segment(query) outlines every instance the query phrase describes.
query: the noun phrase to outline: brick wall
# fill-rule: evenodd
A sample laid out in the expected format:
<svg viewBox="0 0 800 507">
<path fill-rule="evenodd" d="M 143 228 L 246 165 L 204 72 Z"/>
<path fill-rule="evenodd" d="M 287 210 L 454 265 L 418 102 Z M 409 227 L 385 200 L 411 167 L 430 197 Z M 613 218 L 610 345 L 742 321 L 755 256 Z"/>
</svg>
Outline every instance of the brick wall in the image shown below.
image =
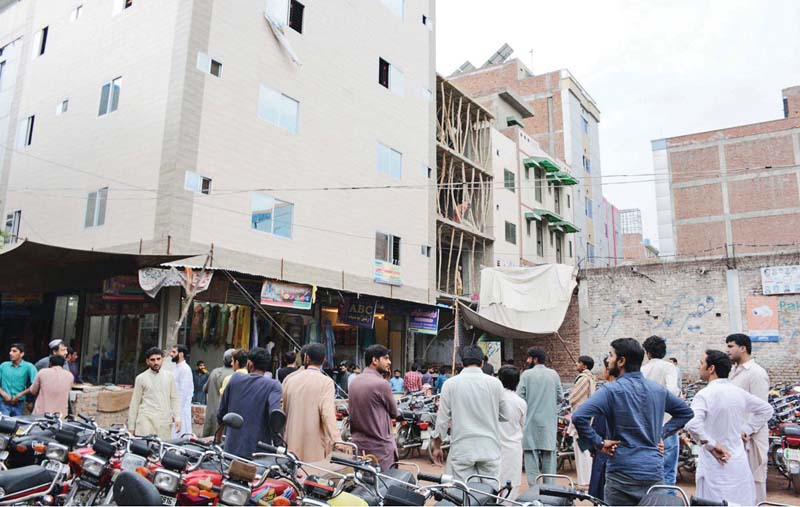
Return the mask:
<svg viewBox="0 0 800 507">
<path fill-rule="evenodd" d="M 724 338 L 732 332 L 730 311 L 727 264 L 724 259 L 707 261 L 682 261 L 586 270 L 582 274 L 580 291 L 586 291 L 585 306 L 579 309 L 582 353 L 592 356 L 596 362 L 606 355 L 611 340 L 622 337 L 632 337 L 641 341 L 654 333 L 667 339 L 668 355 L 677 358 L 684 376 L 696 377 L 697 364 L 706 348 L 725 349 Z M 772 381 L 798 382 L 800 374 L 800 295 L 774 296 L 779 315 L 780 342 L 754 344 L 754 358 L 769 371 Z M 743 332 L 747 332 L 747 297 L 762 294 L 760 267 L 800 264 L 800 253 L 794 255 L 742 257 L 735 259 L 739 282 L 733 286 L 734 308 L 739 308 Z"/>
<path fill-rule="evenodd" d="M 532 339 L 514 339 L 514 356 L 516 365 L 521 366 L 527 357 L 527 348 L 532 347 L 543 347 L 547 355 L 547 366 L 556 370 L 564 382 L 572 383 L 576 375 L 575 362 L 580 354 L 580 314 L 577 293 L 577 289 L 569 305 L 563 324 L 559 330 L 559 334 L 563 340 L 564 344 L 554 335 L 545 335 Z"/>
<path fill-rule="evenodd" d="M 719 159 L 719 149 L 715 146 L 695 149 L 669 153 L 672 182 L 675 183 L 700 179 L 712 178 L 717 176 L 720 168 Z"/>
<path fill-rule="evenodd" d="M 751 168 L 773 167 L 793 165 L 794 161 L 794 155 L 791 135 L 784 135 L 780 137 L 768 138 L 738 142 L 725 145 L 725 152 L 726 164 L 728 172 Z"/>
<path fill-rule="evenodd" d="M 722 220 L 713 222 L 688 224 L 678 226 L 677 247 L 677 251 L 682 255 L 711 255 L 724 252 L 724 246 L 726 243 L 725 223 Z"/>
<path fill-rule="evenodd" d="M 707 185 L 700 185 L 683 188 L 673 188 L 675 216 L 677 220 L 719 215 L 723 214 L 723 206 L 721 184 L 711 184 Z"/>
</svg>

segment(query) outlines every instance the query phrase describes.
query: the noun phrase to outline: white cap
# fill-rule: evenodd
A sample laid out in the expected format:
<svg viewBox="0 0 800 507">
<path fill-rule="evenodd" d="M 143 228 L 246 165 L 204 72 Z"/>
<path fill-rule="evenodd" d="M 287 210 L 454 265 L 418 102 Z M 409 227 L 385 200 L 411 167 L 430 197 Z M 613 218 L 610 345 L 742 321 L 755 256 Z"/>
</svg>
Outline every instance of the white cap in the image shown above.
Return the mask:
<svg viewBox="0 0 800 507">
<path fill-rule="evenodd" d="M 51 350 L 58 347 L 59 345 L 63 343 L 63 340 L 61 339 L 54 339 L 56 340 L 52 340 L 49 344 L 49 350 Z"/>
</svg>

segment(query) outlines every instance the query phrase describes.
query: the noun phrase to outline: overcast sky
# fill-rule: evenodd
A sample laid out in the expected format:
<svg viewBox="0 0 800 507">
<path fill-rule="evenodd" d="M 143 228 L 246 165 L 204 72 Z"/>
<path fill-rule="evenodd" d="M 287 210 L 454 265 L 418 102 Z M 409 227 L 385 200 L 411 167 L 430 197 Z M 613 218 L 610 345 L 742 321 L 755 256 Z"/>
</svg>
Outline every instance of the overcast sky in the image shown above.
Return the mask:
<svg viewBox="0 0 800 507">
<path fill-rule="evenodd" d="M 479 67 L 506 41 L 515 51 L 515 55 L 537 74 L 567 67 L 599 105 L 601 113 L 600 134 L 602 172 L 606 182 L 603 194 L 619 208 L 642 208 L 645 236 L 658 242 L 651 145 L 650 140 L 779 118 L 783 115 L 780 89 L 800 84 L 800 0 L 639 1 L 621 0 L 554 1 L 526 0 L 436 0 L 437 71 L 447 76 L 467 59 Z M 631 178 L 616 175 L 647 175 Z"/>
</svg>

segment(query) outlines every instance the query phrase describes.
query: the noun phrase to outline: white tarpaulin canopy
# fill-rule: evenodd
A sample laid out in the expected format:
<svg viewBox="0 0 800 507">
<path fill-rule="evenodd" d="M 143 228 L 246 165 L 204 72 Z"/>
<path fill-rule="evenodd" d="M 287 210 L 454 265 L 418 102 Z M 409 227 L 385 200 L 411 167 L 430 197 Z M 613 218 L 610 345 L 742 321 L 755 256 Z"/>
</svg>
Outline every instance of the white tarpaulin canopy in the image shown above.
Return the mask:
<svg viewBox="0 0 800 507">
<path fill-rule="evenodd" d="M 561 264 L 549 264 L 535 267 L 515 268 L 486 268 L 481 271 L 481 281 L 479 311 L 477 313 L 462 304 L 463 318 L 469 323 L 493 335 L 508 338 L 527 338 L 531 335 L 551 334 L 557 332 L 562 324 L 574 290 L 577 285 L 575 267 Z"/>
</svg>

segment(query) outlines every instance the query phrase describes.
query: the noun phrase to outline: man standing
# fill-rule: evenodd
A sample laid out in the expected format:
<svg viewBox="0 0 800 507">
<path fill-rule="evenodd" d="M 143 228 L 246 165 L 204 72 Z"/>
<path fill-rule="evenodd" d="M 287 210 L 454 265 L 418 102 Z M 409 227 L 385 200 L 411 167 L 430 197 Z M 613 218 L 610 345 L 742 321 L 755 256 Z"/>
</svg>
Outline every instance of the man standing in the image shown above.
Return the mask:
<svg viewBox="0 0 800 507">
<path fill-rule="evenodd" d="M 180 438 L 184 436 L 193 434 L 192 425 L 191 403 L 194 387 L 192 371 L 187 362 L 189 355 L 188 348 L 184 345 L 180 344 L 172 347 L 171 354 L 172 361 L 176 364 L 174 375 L 180 399 L 180 411 L 178 417 L 182 424 L 175 429 L 172 438 Z"/>
<path fill-rule="evenodd" d="M 10 346 L 9 360 L 0 364 L 0 395 L 2 399 L 0 403 L 0 415 L 15 417 L 23 415 L 23 406 L 25 401 L 22 393 L 33 384 L 37 371 L 34 365 L 24 360 L 25 350 L 23 343 L 15 343 Z"/>
<path fill-rule="evenodd" d="M 588 356 L 580 356 L 576 366 L 579 374 L 569 395 L 569 402 L 573 412 L 584 402 L 593 395 L 596 389 L 596 383 L 595 378 L 591 371 L 594 365 L 594 360 Z M 590 483 L 592 466 L 592 458 L 589 450 L 581 450 L 574 426 L 570 425 L 570 430 L 573 437 L 573 449 L 575 456 L 577 479 L 579 487 L 588 489 Z"/>
<path fill-rule="evenodd" d="M 395 369 L 393 377 L 389 379 L 389 383 L 394 394 L 398 394 L 402 395 L 405 391 L 404 386 L 404 381 L 402 377 L 401 378 L 401 373 L 399 369 Z"/>
<path fill-rule="evenodd" d="M 142 436 L 155 435 L 165 440 L 172 438 L 172 424 L 180 428 L 180 400 L 175 379 L 171 372 L 161 371 L 163 360 L 163 352 L 155 346 L 144 352 L 148 369 L 136 377 L 128 417 L 128 428 L 131 433 Z"/>
<path fill-rule="evenodd" d="M 699 377 L 709 385 L 698 392 L 692 402 L 693 417 L 686 426 L 693 439 L 702 445 L 696 472 L 697 496 L 716 501 L 724 500 L 731 504 L 746 505 L 756 505 L 755 485 L 742 440 L 742 434 L 752 435 L 764 427 L 773 414 L 773 408 L 766 402 L 733 385 L 728 379 L 732 364 L 730 358 L 723 352 L 716 350 L 707 350 L 699 365 Z"/>
<path fill-rule="evenodd" d="M 680 392 L 677 369 L 671 362 L 664 359 L 666 352 L 666 341 L 662 338 L 654 335 L 644 340 L 643 347 L 649 361 L 641 367 L 641 371 L 644 377 L 664 387 L 675 396 L 680 396 Z M 679 447 L 678 433 L 664 439 L 664 484 L 673 486 L 676 482 Z M 664 416 L 664 425 L 670 420 L 669 414 Z"/>
<path fill-rule="evenodd" d="M 520 372 L 516 367 L 506 365 L 499 369 L 497 377 L 504 387 L 503 396 L 506 406 L 510 413 L 508 420 L 499 424 L 500 433 L 501 457 L 499 480 L 501 484 L 511 483 L 513 488 L 509 496 L 512 500 L 517 497 L 521 481 L 523 450 L 522 446 L 523 434 L 526 419 L 527 405 L 516 393 L 520 378 Z"/>
<path fill-rule="evenodd" d="M 527 416 L 523 440 L 525 466 L 528 484 L 533 487 L 539 474 L 555 474 L 557 462 L 557 440 L 558 406 L 563 394 L 560 378 L 555 371 L 545 366 L 546 356 L 544 349 L 532 347 L 528 349 L 528 364 L 533 367 L 522 373 L 517 392 L 520 397 L 527 402 Z"/>
<path fill-rule="evenodd" d="M 49 357 L 50 367 L 39 371 L 31 387 L 19 395 L 21 397 L 29 393 L 36 396 L 33 415 L 43 415 L 47 413 L 59 413 L 63 419 L 68 414 L 69 394 L 73 384 L 73 376 L 69 371 L 64 369 L 65 356 L 53 355 Z"/>
<path fill-rule="evenodd" d="M 726 339 L 728 355 L 734 365 L 730 378 L 731 383 L 764 401 L 768 401 L 769 385 L 769 378 L 767 372 L 752 359 L 752 345 L 749 336 L 737 333 L 729 335 Z M 769 446 L 769 432 L 767 427 L 763 427 L 756 434 L 743 434 L 749 464 L 754 477 L 756 492 L 756 504 L 766 500 L 767 455 Z"/>
<path fill-rule="evenodd" d="M 291 350 L 285 353 L 283 357 L 284 364 L 283 367 L 279 368 L 277 372 L 277 380 L 282 383 L 286 376 L 292 373 L 298 369 L 296 363 L 296 353 Z"/>
<path fill-rule="evenodd" d="M 246 365 L 249 374 L 237 374 L 232 376 L 229 383 L 223 393 L 216 421 L 221 424 L 223 417 L 231 412 L 241 415 L 245 421 L 241 429 L 227 427 L 226 431 L 225 450 L 232 454 L 249 459 L 253 453 L 257 451 L 257 442 L 262 441 L 268 443 L 273 442 L 269 424 L 269 418 L 272 411 L 280 408 L 281 386 L 278 381 L 264 376 L 265 371 L 270 365 L 270 354 L 263 348 L 257 347 L 250 350 Z"/>
<path fill-rule="evenodd" d="M 67 358 L 67 362 L 68 370 L 72 373 L 73 377 L 73 382 L 76 384 L 82 384 L 83 382 L 80 376 L 80 367 L 78 361 L 79 357 L 79 353 L 72 347 L 68 347 Z"/>
<path fill-rule="evenodd" d="M 319 343 L 313 343 L 308 346 L 305 357 L 305 370 L 298 371 L 285 378 L 283 385 L 283 406 L 287 416 L 286 433 L 287 447 L 295 453 L 300 460 L 310 462 L 321 461 L 331 453 L 333 444 L 339 437 L 337 428 L 333 380 L 321 371 L 325 361 L 326 351 L 325 346 Z"/>
<path fill-rule="evenodd" d="M 239 349 L 234 352 L 233 357 L 232 365 L 234 372 L 230 375 L 228 375 L 223 379 L 220 390 L 220 396 L 235 373 L 240 373 L 244 375 L 248 374 L 247 366 L 248 354 L 244 349 Z"/>
<path fill-rule="evenodd" d="M 193 380 L 194 388 L 193 401 L 204 406 L 206 403 L 206 398 L 204 388 L 209 376 L 209 373 L 205 365 L 204 361 L 197 361 L 195 373 L 193 371 Z"/>
<path fill-rule="evenodd" d="M 423 385 L 428 384 L 426 385 L 433 386 L 434 379 L 433 375 L 434 371 L 433 367 L 429 367 L 427 368 L 423 367 L 424 372 L 422 375 L 422 381 Z"/>
<path fill-rule="evenodd" d="M 421 391 L 423 383 L 422 376 L 418 370 L 419 368 L 417 364 L 412 364 L 411 370 L 406 373 L 403 380 L 405 391 L 407 394 Z"/>
<path fill-rule="evenodd" d="M 693 415 L 688 405 L 663 387 L 644 378 L 640 370 L 645 352 L 638 342 L 631 338 L 622 338 L 612 341 L 608 359 L 609 373 L 618 379 L 606 385 L 581 405 L 573 415 L 572 421 L 580 437 L 588 442 L 598 451 L 610 456 L 606 471 L 605 502 L 611 505 L 638 505 L 650 487 L 663 481 L 663 452 L 660 448 L 661 441 L 677 432 Z M 591 426 L 592 417 L 605 417 L 610 435 L 614 435 L 619 440 L 609 440 L 598 434 Z M 663 417 L 666 411 L 673 418 L 664 426 Z"/>
<path fill-rule="evenodd" d="M 398 407 L 390 387 L 382 376 L 391 371 L 390 350 L 378 343 L 367 348 L 364 353 L 365 369 L 351 382 L 349 394 L 349 406 L 351 439 L 361 452 L 374 455 L 378 458 L 381 470 L 386 471 L 397 461 L 396 444 L 390 420 L 398 416 Z"/>
<path fill-rule="evenodd" d="M 461 357 L 464 368 L 460 374 L 448 380 L 443 386 L 436 420 L 435 429 L 431 435 L 431 442 L 433 446 L 433 457 L 436 464 L 442 465 L 444 460 L 441 444 L 449 426 L 451 430 L 451 444 L 446 465 L 446 473 L 461 481 L 466 481 L 469 476 L 476 474 L 499 478 L 501 453 L 500 436 L 500 422 L 508 421 L 512 414 L 505 401 L 502 383 L 494 377 L 484 374 L 482 368 L 484 353 L 478 346 L 468 346 L 461 350 Z"/>
<path fill-rule="evenodd" d="M 232 364 L 234 349 L 227 349 L 223 355 L 223 366 L 214 369 L 209 375 L 208 380 L 204 386 L 203 389 L 206 394 L 206 410 L 204 422 L 203 433 L 204 437 L 214 435 L 217 429 L 217 413 L 219 405 L 221 384 L 223 379 L 233 374 Z"/>
<path fill-rule="evenodd" d="M 484 356 L 482 370 L 485 374 L 494 376 L 495 372 L 494 367 L 489 361 L 489 357 L 485 355 Z"/>
<path fill-rule="evenodd" d="M 63 357 L 67 357 L 68 350 L 61 339 L 57 339 L 51 341 L 48 346 L 50 351 L 50 355 L 44 357 L 37 361 L 35 365 L 38 371 L 49 367 L 49 361 L 50 357 L 54 355 L 58 355 Z M 62 367 L 68 370 L 69 368 L 66 364 Z"/>
</svg>

